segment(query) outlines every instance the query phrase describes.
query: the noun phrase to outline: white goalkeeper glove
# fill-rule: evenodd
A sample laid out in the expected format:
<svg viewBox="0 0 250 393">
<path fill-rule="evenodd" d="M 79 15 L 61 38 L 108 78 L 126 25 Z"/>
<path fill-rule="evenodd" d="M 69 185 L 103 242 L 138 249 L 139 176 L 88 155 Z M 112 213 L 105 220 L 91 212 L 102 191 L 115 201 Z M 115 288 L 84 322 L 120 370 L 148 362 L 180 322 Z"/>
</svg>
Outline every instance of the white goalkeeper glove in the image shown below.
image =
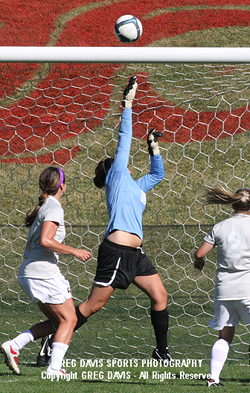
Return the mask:
<svg viewBox="0 0 250 393">
<path fill-rule="evenodd" d="M 137 80 L 136 76 L 134 76 L 130 78 L 129 83 L 125 89 L 123 95 L 124 96 L 123 99 L 122 104 L 124 108 L 132 108 L 132 103 L 136 93 L 137 87 Z"/>
<path fill-rule="evenodd" d="M 154 128 L 152 129 L 151 129 L 149 133 L 147 139 L 149 155 L 154 156 L 160 153 L 158 143 L 158 137 L 162 137 L 164 135 L 160 132 L 156 132 Z"/>
</svg>

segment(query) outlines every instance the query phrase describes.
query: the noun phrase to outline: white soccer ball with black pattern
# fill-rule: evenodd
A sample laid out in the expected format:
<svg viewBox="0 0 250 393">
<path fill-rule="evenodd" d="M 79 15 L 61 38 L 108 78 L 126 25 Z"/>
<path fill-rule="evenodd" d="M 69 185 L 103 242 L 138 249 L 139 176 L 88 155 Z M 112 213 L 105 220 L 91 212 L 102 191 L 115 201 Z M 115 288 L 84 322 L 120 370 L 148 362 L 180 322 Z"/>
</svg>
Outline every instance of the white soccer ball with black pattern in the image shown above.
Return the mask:
<svg viewBox="0 0 250 393">
<path fill-rule="evenodd" d="M 132 43 L 136 41 L 141 37 L 143 29 L 142 25 L 140 21 L 137 17 L 130 15 L 122 15 L 116 22 L 114 28 L 115 35 L 121 42 L 126 43 Z"/>
</svg>

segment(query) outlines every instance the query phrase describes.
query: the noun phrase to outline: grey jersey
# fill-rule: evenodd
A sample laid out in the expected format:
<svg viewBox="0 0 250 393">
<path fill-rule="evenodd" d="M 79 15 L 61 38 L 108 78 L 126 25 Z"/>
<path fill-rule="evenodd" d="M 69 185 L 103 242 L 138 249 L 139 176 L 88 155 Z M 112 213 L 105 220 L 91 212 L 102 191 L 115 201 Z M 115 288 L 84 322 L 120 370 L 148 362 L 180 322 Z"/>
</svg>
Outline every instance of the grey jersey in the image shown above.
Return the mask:
<svg viewBox="0 0 250 393">
<path fill-rule="evenodd" d="M 54 239 L 61 243 L 65 236 L 64 212 L 59 201 L 52 196 L 49 196 L 39 210 L 37 215 L 32 225 L 29 230 L 28 238 L 24 254 L 24 259 L 21 265 L 18 273 L 18 277 L 25 277 L 43 279 L 47 279 L 55 277 L 59 272 L 59 268 L 57 265 L 59 255 L 53 252 L 40 245 L 40 240 L 42 225 L 44 221 L 50 221 L 58 223 L 58 228 Z"/>
<path fill-rule="evenodd" d="M 250 216 L 246 214 L 235 214 L 234 216 L 215 225 L 211 231 L 205 236 L 204 241 L 217 246 L 217 257 L 218 267 L 216 273 L 216 282 L 214 299 L 219 300 L 234 300 L 250 298 Z"/>
</svg>

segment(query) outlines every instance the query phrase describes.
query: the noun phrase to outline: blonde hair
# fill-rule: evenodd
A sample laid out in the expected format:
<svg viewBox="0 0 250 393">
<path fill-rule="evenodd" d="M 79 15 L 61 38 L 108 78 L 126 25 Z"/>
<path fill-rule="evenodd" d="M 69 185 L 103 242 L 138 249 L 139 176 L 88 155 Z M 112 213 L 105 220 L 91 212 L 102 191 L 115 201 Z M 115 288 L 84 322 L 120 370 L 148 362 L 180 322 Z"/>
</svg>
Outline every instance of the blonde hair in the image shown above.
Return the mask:
<svg viewBox="0 0 250 393">
<path fill-rule="evenodd" d="M 244 188 L 239 189 L 235 192 L 231 191 L 219 186 L 220 187 L 212 188 L 207 187 L 204 196 L 204 201 L 206 205 L 215 204 L 229 204 L 233 205 L 234 209 L 237 211 L 241 210 L 244 211 L 248 211 L 250 208 L 250 189 Z"/>
</svg>

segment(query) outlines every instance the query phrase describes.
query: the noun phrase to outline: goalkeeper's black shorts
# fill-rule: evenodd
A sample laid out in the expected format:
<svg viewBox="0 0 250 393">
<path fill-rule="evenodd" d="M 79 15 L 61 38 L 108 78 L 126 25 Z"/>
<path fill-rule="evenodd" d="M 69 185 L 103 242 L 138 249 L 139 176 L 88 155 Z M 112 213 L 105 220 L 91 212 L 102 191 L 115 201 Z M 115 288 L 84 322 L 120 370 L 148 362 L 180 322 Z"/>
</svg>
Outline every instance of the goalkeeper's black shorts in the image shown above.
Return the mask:
<svg viewBox="0 0 250 393">
<path fill-rule="evenodd" d="M 126 289 L 133 281 L 138 276 L 148 276 L 156 274 L 158 273 L 149 258 L 144 254 L 141 248 L 135 248 L 119 245 L 108 240 L 105 238 L 99 248 L 98 255 L 98 264 L 94 281 L 94 283 L 107 287 L 108 286 L 112 286 L 113 288 Z"/>
</svg>

